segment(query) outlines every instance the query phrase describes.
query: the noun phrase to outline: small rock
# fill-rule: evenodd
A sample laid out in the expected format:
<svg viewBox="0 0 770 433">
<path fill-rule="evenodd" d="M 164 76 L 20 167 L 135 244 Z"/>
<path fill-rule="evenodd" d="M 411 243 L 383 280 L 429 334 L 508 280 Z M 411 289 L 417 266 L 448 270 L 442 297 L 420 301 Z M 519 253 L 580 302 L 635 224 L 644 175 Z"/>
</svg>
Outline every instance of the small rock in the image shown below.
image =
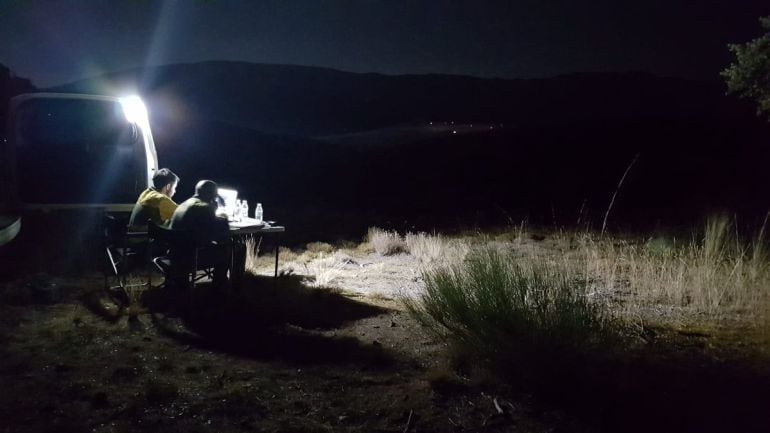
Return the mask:
<svg viewBox="0 0 770 433">
<path fill-rule="evenodd" d="M 393 321 L 391 321 L 390 327 L 392 328 L 397 326 L 397 324 Z"/>
</svg>

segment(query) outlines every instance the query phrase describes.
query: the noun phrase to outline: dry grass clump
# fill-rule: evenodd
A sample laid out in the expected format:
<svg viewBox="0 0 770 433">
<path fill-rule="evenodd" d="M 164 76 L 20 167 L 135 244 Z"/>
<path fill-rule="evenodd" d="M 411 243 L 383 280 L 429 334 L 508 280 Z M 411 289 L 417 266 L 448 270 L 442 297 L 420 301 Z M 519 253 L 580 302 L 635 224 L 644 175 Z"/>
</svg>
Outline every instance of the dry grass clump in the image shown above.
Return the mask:
<svg viewBox="0 0 770 433">
<path fill-rule="evenodd" d="M 306 245 L 306 250 L 313 253 L 322 253 L 329 254 L 333 252 L 335 248 L 331 244 L 323 242 L 311 242 Z"/>
<path fill-rule="evenodd" d="M 334 252 L 334 247 L 328 243 L 314 242 L 308 244 L 305 251 L 298 253 L 286 248 L 280 248 L 280 256 L 284 265 L 291 273 L 296 271 L 300 274 L 312 277 L 313 281 L 311 285 L 315 287 L 326 287 L 333 286 L 341 274 L 342 269 L 350 258 L 340 252 Z M 256 275 L 267 269 L 271 272 L 274 265 L 274 259 L 271 255 L 259 257 L 259 245 L 255 239 L 246 239 L 246 263 L 245 267 L 247 272 Z"/>
<path fill-rule="evenodd" d="M 373 227 L 368 229 L 367 241 L 377 253 L 384 256 L 398 254 L 407 250 L 406 244 L 400 235 L 394 231 L 388 231 L 375 227 Z"/>
<path fill-rule="evenodd" d="M 245 268 L 246 272 L 257 275 L 260 265 L 258 257 L 260 245 L 254 238 L 249 238 L 245 241 L 246 251 L 245 264 Z"/>
<path fill-rule="evenodd" d="M 408 252 L 422 263 L 428 264 L 437 262 L 441 260 L 446 247 L 446 241 L 439 235 L 429 235 L 422 232 L 420 233 L 407 233 L 405 237 L 405 241 Z"/>
<path fill-rule="evenodd" d="M 341 274 L 342 270 L 345 265 L 345 260 L 343 256 L 339 254 L 331 254 L 331 255 L 320 253 L 315 260 L 310 261 L 306 266 L 310 274 L 314 275 L 314 281 L 313 286 L 318 287 L 328 287 L 333 285 Z"/>
<path fill-rule="evenodd" d="M 257 238 L 248 238 L 245 242 L 246 251 L 245 264 L 245 271 L 254 275 L 258 275 L 262 271 L 272 270 L 274 265 L 274 256 L 270 254 L 260 256 L 260 245 Z M 279 247 L 279 254 L 281 263 L 289 263 L 298 259 L 298 254 L 286 247 Z"/>
<path fill-rule="evenodd" d="M 662 238 L 651 238 L 644 243 L 620 241 L 586 235 L 576 241 L 575 248 L 569 255 L 575 266 L 585 267 L 583 272 L 591 278 L 594 293 L 619 298 L 622 304 L 620 313 L 629 316 L 644 316 L 644 312 L 654 310 L 665 316 L 657 319 L 687 320 L 688 316 L 700 320 L 718 320 L 729 315 L 757 319 L 765 315 L 770 289 L 770 268 L 764 242 L 764 228 L 749 242 L 742 241 L 734 231 L 728 218 L 710 218 L 702 232 L 684 243 Z"/>
<path fill-rule="evenodd" d="M 142 306 L 142 296 L 147 290 L 147 278 L 142 276 L 131 275 L 126 280 L 123 290 L 127 301 L 126 308 L 126 312 L 129 317 L 135 317 L 147 311 L 145 307 Z"/>
<path fill-rule="evenodd" d="M 470 247 L 467 241 L 459 239 L 450 240 L 439 235 L 430 235 L 422 232 L 420 233 L 408 233 L 405 237 L 405 242 L 409 253 L 413 256 L 424 266 L 443 266 L 461 263 L 470 251 Z"/>
</svg>

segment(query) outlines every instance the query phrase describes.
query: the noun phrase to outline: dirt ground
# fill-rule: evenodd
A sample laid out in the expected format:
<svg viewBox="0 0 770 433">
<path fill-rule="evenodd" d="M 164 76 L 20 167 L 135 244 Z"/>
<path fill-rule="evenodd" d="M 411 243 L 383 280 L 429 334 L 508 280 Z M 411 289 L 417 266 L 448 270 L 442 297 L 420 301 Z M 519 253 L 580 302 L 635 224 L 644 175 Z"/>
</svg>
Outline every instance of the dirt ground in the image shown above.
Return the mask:
<svg viewBox="0 0 770 433">
<path fill-rule="evenodd" d="M 366 287 L 366 278 L 356 278 L 359 285 L 344 291 L 305 287 L 301 277 L 283 277 L 277 286 L 270 278 L 254 278 L 249 288 L 262 294 L 248 302 L 263 302 L 264 310 L 238 311 L 239 295 L 201 294 L 225 319 L 184 320 L 155 308 L 121 312 L 103 293 L 100 276 L 65 278 L 41 275 L 6 283 L 0 314 L 0 385 L 0 432 L 127 432 L 131 431 L 228 432 L 305 432 L 548 431 L 559 422 L 560 414 L 533 413 L 526 398 L 497 395 L 499 387 L 470 380 L 450 369 L 446 344 L 424 332 L 403 310 L 390 287 L 415 285 L 414 272 L 384 272 L 375 285 L 384 289 L 364 294 L 355 287 Z M 361 273 L 393 264 L 395 268 L 409 261 L 403 257 L 384 258 L 385 266 L 367 262 L 357 265 Z"/>
<path fill-rule="evenodd" d="M 481 432 L 618 431 L 615 424 L 601 425 L 536 400 L 529 393 L 516 391 L 475 366 L 456 361 L 451 347 L 416 323 L 404 310 L 398 297 L 418 293 L 422 288 L 419 263 L 408 253 L 382 257 L 368 250 L 351 249 L 340 252 L 302 254 L 285 252 L 279 279 L 272 279 L 271 256 L 259 260 L 256 275 L 248 278 L 239 292 L 216 290 L 203 283 L 194 293 L 180 294 L 157 289 L 129 294 L 145 306 L 121 309 L 105 291 L 101 275 L 70 277 L 35 275 L 2 283 L 0 309 L 0 432 Z M 766 391 L 747 406 L 733 393 L 746 391 L 749 383 L 759 383 L 754 376 L 723 374 L 725 359 L 694 372 L 690 361 L 682 365 L 680 356 L 659 357 L 660 370 L 633 373 L 639 378 L 625 381 L 612 399 L 627 399 L 637 407 L 628 428 L 646 425 L 647 409 L 665 405 L 666 426 L 688 426 L 688 416 L 722 409 L 728 418 L 768 401 Z M 711 346 L 706 336 L 696 333 L 684 336 L 674 333 L 681 341 L 674 346 L 685 352 Z M 612 406 L 589 392 L 582 410 L 601 414 Z M 703 375 L 738 385 L 713 389 Z M 547 242 L 531 241 L 519 248 L 550 248 Z M 638 382 L 651 383 L 655 393 L 640 388 Z M 739 401 L 737 409 L 723 402 Z M 681 399 L 692 399 L 680 410 Z"/>
</svg>

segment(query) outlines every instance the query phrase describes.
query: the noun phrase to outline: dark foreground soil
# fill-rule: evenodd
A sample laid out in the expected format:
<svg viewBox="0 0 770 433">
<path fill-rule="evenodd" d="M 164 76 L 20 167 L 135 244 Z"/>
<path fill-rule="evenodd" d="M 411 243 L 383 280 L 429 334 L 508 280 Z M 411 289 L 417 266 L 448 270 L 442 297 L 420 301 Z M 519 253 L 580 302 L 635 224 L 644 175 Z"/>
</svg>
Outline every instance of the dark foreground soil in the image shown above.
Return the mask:
<svg viewBox="0 0 770 433">
<path fill-rule="evenodd" d="M 132 308 L 119 308 L 121 298 L 103 289 L 100 278 L 59 278 L 36 276 L 3 283 L 0 293 L 0 432 L 425 432 L 742 431 L 770 431 L 770 375 L 766 358 L 747 356 L 735 358 L 735 353 L 755 353 L 754 348 L 741 348 L 744 338 L 711 335 L 704 332 L 648 328 L 636 344 L 644 348 L 642 357 L 614 359 L 603 364 L 566 366 L 554 359 L 561 371 L 543 369 L 552 379 L 522 393 L 472 362 L 457 361 L 449 347 L 419 326 L 402 309 L 398 301 L 382 296 L 346 295 L 337 290 L 305 287 L 301 277 L 249 277 L 238 294 L 202 286 L 192 293 L 176 293 L 162 288 L 130 293 L 136 298 Z M 732 342 L 726 346 L 714 345 L 719 340 Z"/>
<path fill-rule="evenodd" d="M 102 294 L 98 278 L 73 280 L 34 278 L 5 284 L 4 304 L 0 306 L 0 432 L 123 432 L 140 431 L 177 432 L 339 432 L 548 431 L 562 420 L 558 412 L 533 414 L 525 398 L 512 399 L 494 393 L 495 386 L 473 383 L 445 367 L 446 346 L 425 334 L 391 299 L 352 298 L 319 289 L 300 294 L 297 288 L 263 281 L 260 287 L 264 310 L 243 312 L 221 293 L 200 296 L 218 315 L 227 303 L 231 317 L 201 317 L 184 319 L 157 310 L 120 311 Z"/>
</svg>

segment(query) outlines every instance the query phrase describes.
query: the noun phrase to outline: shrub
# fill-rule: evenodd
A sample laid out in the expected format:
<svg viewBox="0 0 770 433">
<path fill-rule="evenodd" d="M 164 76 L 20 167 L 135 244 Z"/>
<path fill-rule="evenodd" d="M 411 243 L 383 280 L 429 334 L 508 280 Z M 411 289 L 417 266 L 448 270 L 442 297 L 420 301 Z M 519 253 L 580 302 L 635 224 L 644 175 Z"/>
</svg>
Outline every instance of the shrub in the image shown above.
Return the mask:
<svg viewBox="0 0 770 433">
<path fill-rule="evenodd" d="M 400 235 L 394 231 L 388 231 L 375 227 L 369 229 L 367 237 L 368 242 L 374 249 L 377 253 L 384 256 L 397 254 L 406 251 L 406 245 Z"/>
<path fill-rule="evenodd" d="M 471 254 L 463 263 L 433 269 L 424 273 L 426 292 L 418 299 L 404 299 L 407 309 L 432 330 L 450 337 L 462 347 L 512 371 L 520 367 L 528 371 L 579 357 L 598 347 L 608 347 L 618 334 L 613 320 L 603 305 L 589 299 L 586 295 L 587 280 L 574 267 L 563 263 L 517 262 L 509 254 L 491 249 L 485 249 Z"/>
</svg>

